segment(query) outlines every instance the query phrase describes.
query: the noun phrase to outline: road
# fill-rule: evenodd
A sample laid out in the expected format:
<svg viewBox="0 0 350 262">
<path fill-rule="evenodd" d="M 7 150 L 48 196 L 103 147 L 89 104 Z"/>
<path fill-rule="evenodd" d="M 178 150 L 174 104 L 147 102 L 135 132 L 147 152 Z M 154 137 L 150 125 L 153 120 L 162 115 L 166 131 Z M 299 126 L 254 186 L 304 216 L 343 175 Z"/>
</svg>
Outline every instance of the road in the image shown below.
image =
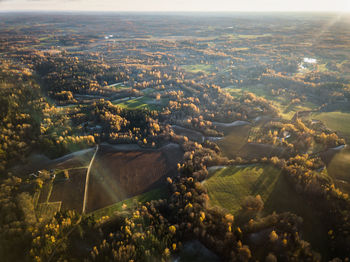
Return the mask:
<svg viewBox="0 0 350 262">
<path fill-rule="evenodd" d="M 99 144 L 98 146 L 97 144 L 95 152 L 91 160 L 87 170 L 85 186 L 84 196 L 83 203 L 82 214 L 85 214 L 86 208 L 87 199 L 88 189 L 89 179 L 91 168 L 97 153 L 99 148 Z"/>
</svg>

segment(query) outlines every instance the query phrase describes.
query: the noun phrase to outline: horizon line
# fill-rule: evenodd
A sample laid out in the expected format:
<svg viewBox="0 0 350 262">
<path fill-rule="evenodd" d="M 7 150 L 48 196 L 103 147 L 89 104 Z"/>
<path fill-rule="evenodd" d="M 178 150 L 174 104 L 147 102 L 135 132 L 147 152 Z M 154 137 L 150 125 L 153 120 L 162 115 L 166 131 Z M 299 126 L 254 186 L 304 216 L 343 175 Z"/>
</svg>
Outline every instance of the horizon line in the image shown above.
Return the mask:
<svg viewBox="0 0 350 262">
<path fill-rule="evenodd" d="M 63 13 L 67 12 L 69 13 L 73 12 L 90 13 L 97 13 L 101 12 L 106 13 L 174 13 L 178 14 L 185 13 L 200 13 L 207 14 L 224 13 L 228 14 L 233 13 L 310 13 L 331 14 L 350 14 L 350 11 L 344 10 L 346 11 L 339 11 L 331 10 L 333 11 L 317 10 L 260 10 L 234 10 L 230 11 L 222 10 L 212 11 L 190 10 L 178 10 L 174 11 L 168 10 L 113 10 L 88 10 L 80 9 L 82 10 L 74 9 L 55 10 L 51 9 L 27 9 L 19 10 L 10 9 L 6 10 L 0 10 L 0 13 L 23 13 L 36 12 L 40 13 L 49 12 L 58 12 Z"/>
</svg>

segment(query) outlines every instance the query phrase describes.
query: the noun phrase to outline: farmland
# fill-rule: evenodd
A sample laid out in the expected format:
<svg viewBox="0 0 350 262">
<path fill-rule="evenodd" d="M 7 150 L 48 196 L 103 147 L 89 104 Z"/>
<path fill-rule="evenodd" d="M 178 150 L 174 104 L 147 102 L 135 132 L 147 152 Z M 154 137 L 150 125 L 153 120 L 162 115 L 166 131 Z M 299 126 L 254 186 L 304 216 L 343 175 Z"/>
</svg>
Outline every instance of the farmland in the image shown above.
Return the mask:
<svg viewBox="0 0 350 262">
<path fill-rule="evenodd" d="M 346 112 L 334 111 L 336 112 L 325 112 L 313 113 L 308 116 L 309 119 L 314 119 L 319 120 L 325 123 L 326 126 L 335 131 L 339 132 L 339 134 L 343 136 L 348 140 L 346 141 L 350 141 L 350 113 Z"/>
<path fill-rule="evenodd" d="M 256 165 L 238 166 L 234 166 L 221 169 L 215 172 L 208 180 L 204 182 L 204 186 L 207 188 L 210 200 L 210 205 L 221 207 L 235 215 L 240 216 L 241 209 L 241 205 L 246 197 L 251 195 L 255 196 L 260 195 L 264 202 L 264 208 L 262 212 L 265 214 L 269 214 L 273 212 L 282 212 L 291 211 L 299 215 L 304 218 L 303 232 L 308 240 L 321 252 L 326 244 L 323 236 L 327 233 L 325 226 L 321 220 L 315 219 L 314 214 L 318 212 L 310 206 L 288 183 L 281 172 L 281 171 L 272 166 L 267 165 L 255 164 Z"/>
<path fill-rule="evenodd" d="M 328 173 L 334 180 L 335 185 L 341 189 L 343 191 L 347 193 L 350 193 L 350 150 L 347 148 L 339 151 L 332 150 L 335 152 L 327 152 L 329 153 L 324 156 L 326 158 L 327 164 L 327 171 Z"/>
<path fill-rule="evenodd" d="M 138 203 L 144 203 L 152 200 L 165 198 L 168 196 L 166 188 L 162 185 L 161 187 L 154 189 L 148 191 L 142 194 L 129 198 L 123 200 L 111 205 L 102 208 L 94 211 L 90 214 L 92 214 L 97 218 L 99 218 L 105 216 L 114 217 L 112 216 L 116 213 L 114 212 L 122 211 L 126 209 L 134 208 Z"/>
<path fill-rule="evenodd" d="M 132 98 L 125 100 L 124 100 L 113 102 L 117 105 L 123 108 L 132 109 L 136 109 L 147 108 L 151 110 L 161 110 L 166 104 L 167 100 L 165 99 L 157 100 L 154 98 L 144 96 L 136 98 Z"/>
<path fill-rule="evenodd" d="M 42 216 L 48 218 L 56 212 L 60 210 L 74 210 L 81 212 L 83 201 L 83 197 L 85 185 L 85 179 L 88 163 L 91 158 L 91 150 L 87 149 L 73 154 L 69 154 L 63 157 L 48 162 L 43 168 L 54 170 L 55 178 L 50 178 L 50 175 L 44 173 L 45 176 L 43 185 L 39 192 L 36 193 L 37 203 L 35 203 L 37 211 L 38 217 Z M 68 177 L 64 177 L 64 172 L 67 172 Z"/>
<path fill-rule="evenodd" d="M 237 97 L 241 96 L 245 92 L 250 92 L 255 94 L 255 95 L 263 97 L 269 100 L 278 110 L 282 118 L 289 120 L 291 120 L 295 114 L 299 111 L 304 111 L 313 110 L 317 108 L 317 106 L 310 102 L 295 104 L 291 103 L 290 99 L 286 97 L 273 95 L 268 87 L 260 85 L 252 86 L 250 85 L 243 88 L 237 88 L 233 86 L 226 87 L 225 90 L 233 96 Z"/>
<path fill-rule="evenodd" d="M 94 211 L 116 203 L 120 204 L 122 200 L 127 199 L 126 203 L 132 203 L 134 199 L 141 201 L 148 201 L 152 199 L 157 199 L 165 194 L 164 189 L 165 177 L 175 175 L 177 162 L 180 162 L 183 154 L 179 148 L 171 144 L 160 149 L 143 149 L 135 145 L 121 145 L 115 146 L 104 144 L 101 148 L 92 167 L 88 188 L 87 207 L 88 212 Z M 37 196 L 38 200 L 38 214 L 45 214 L 45 210 L 51 206 L 58 208 L 53 210 L 74 210 L 81 212 L 83 203 L 87 166 L 88 161 L 91 159 L 91 153 L 89 149 L 79 155 L 69 155 L 53 161 L 54 162 L 48 166 L 55 169 L 56 174 L 66 171 L 69 177 L 56 176 L 54 180 L 45 180 L 42 188 Z M 50 211 L 52 215 L 56 211 Z M 113 214 L 112 210 L 107 212 Z M 163 185 L 163 189 L 158 188 Z M 111 209 L 107 208 L 106 212 Z"/>
<path fill-rule="evenodd" d="M 252 195 L 261 195 L 262 199 L 266 202 L 269 198 L 275 187 L 281 175 L 280 171 L 270 166 L 250 165 L 252 166 L 234 167 L 230 167 L 219 170 L 205 182 L 205 185 L 208 190 L 211 204 L 221 206 L 236 215 L 241 207 L 240 205 L 245 197 Z"/>
<path fill-rule="evenodd" d="M 167 176 L 173 176 L 176 170 L 176 165 L 181 159 L 181 152 L 178 148 L 174 148 L 171 153 L 160 150 L 144 149 L 146 150 L 124 150 L 120 151 L 112 146 L 108 146 L 104 145 L 99 152 L 93 165 L 88 189 L 87 212 L 91 212 L 113 204 L 136 195 L 139 195 L 163 184 Z"/>
<path fill-rule="evenodd" d="M 210 73 L 208 72 L 212 71 L 212 65 L 198 64 L 194 65 L 183 65 L 182 68 L 187 71 L 192 73 L 196 73 L 200 72 L 205 73 Z"/>
<path fill-rule="evenodd" d="M 62 203 L 61 208 L 64 210 L 71 210 L 73 209 L 81 212 L 83 201 L 85 184 L 86 168 L 76 169 L 70 170 L 69 175 L 69 179 L 67 180 L 62 179 L 61 182 L 58 178 L 54 183 L 53 188 L 51 194 L 50 201 L 54 202 L 57 201 L 61 201 Z"/>
<path fill-rule="evenodd" d="M 217 142 L 221 149 L 224 155 L 229 157 L 232 158 L 236 156 L 237 156 L 237 152 L 247 143 L 247 140 L 251 126 L 249 125 L 243 125 L 241 126 L 237 126 L 225 128 L 223 130 L 225 135 L 223 139 L 222 139 Z"/>
</svg>

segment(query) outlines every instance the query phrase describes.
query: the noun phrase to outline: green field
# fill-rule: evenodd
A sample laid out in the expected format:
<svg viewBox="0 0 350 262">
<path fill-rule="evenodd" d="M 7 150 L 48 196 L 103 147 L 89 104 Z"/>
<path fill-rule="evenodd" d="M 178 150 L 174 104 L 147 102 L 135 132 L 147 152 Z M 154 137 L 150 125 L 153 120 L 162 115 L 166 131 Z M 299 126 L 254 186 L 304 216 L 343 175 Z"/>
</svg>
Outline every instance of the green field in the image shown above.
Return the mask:
<svg viewBox="0 0 350 262">
<path fill-rule="evenodd" d="M 213 70 L 213 66 L 212 65 L 202 64 L 197 64 L 193 65 L 182 65 L 181 67 L 186 71 L 193 73 L 203 72 L 204 73 L 209 73 Z"/>
<path fill-rule="evenodd" d="M 335 186 L 344 192 L 350 194 L 350 148 L 345 148 L 347 149 L 342 150 L 336 154 L 334 156 L 328 164 L 327 167 L 327 171 L 328 173 L 333 179 Z"/>
<path fill-rule="evenodd" d="M 290 101 L 282 96 L 271 95 L 271 92 L 262 86 L 249 86 L 242 88 L 237 88 L 233 86 L 229 86 L 224 89 L 233 96 L 238 97 L 242 96 L 245 92 L 249 92 L 253 93 L 258 96 L 263 97 L 268 100 L 278 109 L 280 114 L 283 118 L 288 120 L 292 119 L 295 113 L 299 111 L 303 111 L 315 109 L 316 107 L 315 105 L 309 102 L 306 102 L 301 105 L 300 104 L 294 105 L 290 104 Z"/>
<path fill-rule="evenodd" d="M 223 36 L 233 39 L 244 39 L 251 40 L 259 38 L 272 36 L 272 35 L 268 33 L 266 34 L 226 34 Z"/>
<path fill-rule="evenodd" d="M 114 84 L 109 85 L 106 87 L 112 88 L 112 87 L 116 89 L 127 89 L 131 87 L 126 86 L 122 83 L 116 83 Z"/>
<path fill-rule="evenodd" d="M 225 128 L 224 132 L 225 134 L 224 138 L 218 141 L 217 140 L 218 147 L 219 146 L 223 153 L 223 154 L 229 158 L 234 158 L 242 147 L 247 143 L 247 141 L 251 127 L 250 125 L 244 125 L 242 126 L 237 126 Z"/>
<path fill-rule="evenodd" d="M 334 112 L 327 112 L 313 113 L 309 116 L 307 117 L 310 119 L 314 119 L 321 120 L 326 126 L 335 131 L 337 131 L 346 138 L 349 143 L 350 139 L 350 113 L 348 112 L 342 112 L 336 111 Z"/>
<path fill-rule="evenodd" d="M 157 100 L 154 98 L 144 96 L 136 98 L 118 102 L 112 102 L 115 104 L 123 108 L 132 109 L 136 109 L 147 108 L 151 110 L 161 110 L 166 104 L 168 100 L 167 99 L 163 99 Z"/>
<path fill-rule="evenodd" d="M 123 210 L 123 206 L 125 203 L 128 208 L 132 207 L 138 202 L 145 203 L 145 202 L 157 199 L 166 198 L 168 193 L 168 189 L 164 186 L 147 192 L 124 200 L 114 204 L 95 211 L 90 214 L 94 215 L 97 219 L 102 217 L 103 216 L 109 216 L 109 217 L 113 216 L 114 212 Z"/>
<path fill-rule="evenodd" d="M 279 169 L 270 165 L 257 164 L 245 166 L 232 166 L 216 171 L 214 175 L 204 182 L 204 186 L 207 188 L 211 206 L 219 206 L 225 209 L 234 215 L 238 215 L 242 202 L 246 196 L 252 195 L 255 196 L 259 194 L 262 198 L 264 202 L 264 207 L 263 214 L 268 215 L 275 211 L 278 213 L 290 211 L 302 217 L 304 221 L 303 224 L 303 230 L 304 236 L 307 241 L 311 242 L 314 247 L 321 251 L 326 244 L 324 240 L 326 239 L 327 229 L 317 215 L 318 211 L 308 205 L 303 197 L 295 192 L 289 184 Z"/>
<path fill-rule="evenodd" d="M 314 109 L 315 107 L 313 104 L 309 103 L 305 103 L 302 105 L 297 105 L 285 104 L 277 102 L 273 102 L 273 103 L 279 110 L 282 117 L 283 118 L 289 120 L 291 120 L 297 111 L 306 111 Z"/>
<path fill-rule="evenodd" d="M 245 197 L 251 195 L 261 195 L 264 201 L 268 200 L 280 175 L 281 171 L 271 166 L 254 165 L 250 165 L 245 167 L 230 167 L 219 170 L 205 182 L 205 185 L 208 190 L 211 204 L 220 206 L 232 213 L 235 214 L 239 211 L 241 204 Z"/>
<path fill-rule="evenodd" d="M 264 37 L 268 37 L 272 35 L 268 33 L 267 34 L 263 34 L 249 35 L 250 34 L 246 35 L 240 34 L 238 36 L 239 38 L 248 39 L 254 39 Z"/>
</svg>

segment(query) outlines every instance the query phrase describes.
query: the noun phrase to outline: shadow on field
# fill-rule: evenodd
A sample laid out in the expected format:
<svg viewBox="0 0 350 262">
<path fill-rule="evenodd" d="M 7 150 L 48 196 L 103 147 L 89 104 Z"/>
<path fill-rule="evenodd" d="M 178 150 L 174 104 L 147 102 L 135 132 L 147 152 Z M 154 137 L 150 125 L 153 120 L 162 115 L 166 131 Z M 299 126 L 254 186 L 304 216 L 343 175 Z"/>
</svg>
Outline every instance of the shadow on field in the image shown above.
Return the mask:
<svg viewBox="0 0 350 262">
<path fill-rule="evenodd" d="M 177 163 L 181 161 L 183 154 L 179 146 L 166 146 L 159 149 L 149 149 L 143 148 L 128 150 L 127 148 L 119 149 L 115 146 L 105 144 L 101 145 L 91 170 L 91 174 L 89 184 L 87 202 L 87 212 L 91 212 L 131 197 L 137 195 L 141 194 L 157 187 L 165 183 L 166 177 L 175 175 L 177 171 Z"/>
<path fill-rule="evenodd" d="M 303 222 L 301 230 L 302 238 L 311 243 L 312 247 L 324 257 L 327 257 L 327 243 L 328 241 L 327 236 L 328 230 L 323 216 L 311 205 L 307 199 L 296 192 L 287 181 L 283 174 L 281 174 L 276 183 L 273 190 L 264 204 L 264 212 L 266 215 L 270 214 L 274 211 L 278 213 L 287 212 L 291 212 L 303 218 Z"/>
</svg>

